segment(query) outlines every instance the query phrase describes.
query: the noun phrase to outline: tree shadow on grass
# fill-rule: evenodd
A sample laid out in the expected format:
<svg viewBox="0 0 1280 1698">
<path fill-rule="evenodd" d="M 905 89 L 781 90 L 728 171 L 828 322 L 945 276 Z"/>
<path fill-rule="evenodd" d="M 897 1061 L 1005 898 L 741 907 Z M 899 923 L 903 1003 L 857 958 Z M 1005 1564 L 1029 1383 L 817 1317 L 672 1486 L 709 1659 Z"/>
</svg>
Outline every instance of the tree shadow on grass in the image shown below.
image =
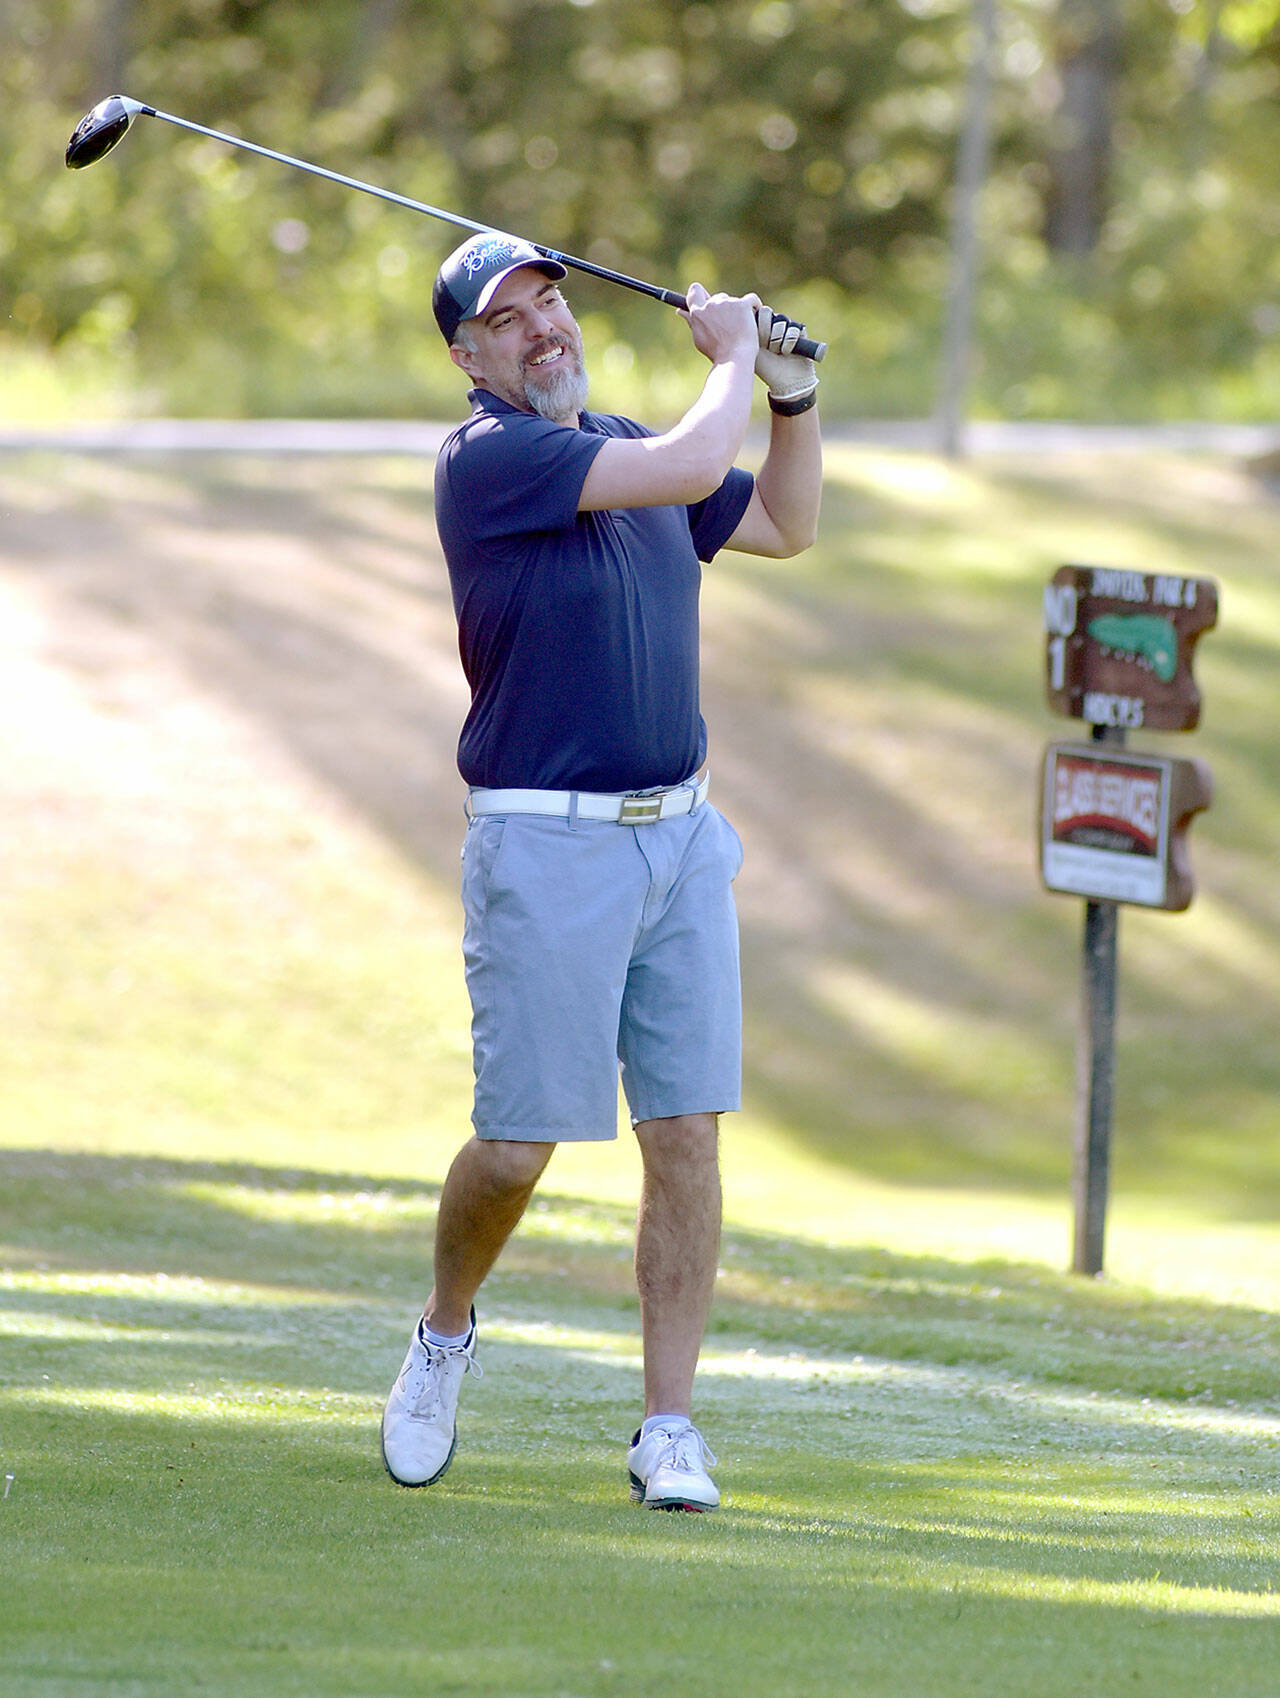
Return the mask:
<svg viewBox="0 0 1280 1698">
<path fill-rule="evenodd" d="M 1135 1468 L 1088 1459 L 1068 1472 L 1058 1502 L 1046 1513 L 1042 1459 L 1023 1467 L 1013 1446 L 964 1472 L 906 1461 L 889 1446 L 877 1457 L 843 1454 L 820 1427 L 791 1435 L 791 1454 L 746 1444 L 722 1468 L 727 1503 L 715 1518 L 653 1516 L 627 1503 L 616 1438 L 608 1455 L 571 1424 L 546 1443 L 531 1438 L 518 1404 L 494 1422 L 472 1416 L 450 1477 L 428 1493 L 401 1493 L 380 1478 L 348 1429 L 292 1430 L 286 1420 L 256 1428 L 216 1419 L 98 1416 L 89 1469 L 23 1475 L 27 1496 L 5 1522 L 10 1553 L 24 1571 L 22 1633 L 7 1634 L 7 1670 L 34 1670 L 43 1684 L 73 1661 L 82 1679 L 124 1667 L 199 1668 L 201 1686 L 219 1692 L 578 1694 L 665 1693 L 678 1665 L 680 1687 L 713 1697 L 844 1692 L 853 1665 L 864 1698 L 1026 1691 L 1069 1698 L 1087 1669 L 1122 1670 L 1125 1691 L 1163 1698 L 1268 1690 L 1276 1630 L 1267 1541 L 1271 1518 L 1259 1515 L 1256 1538 L 1221 1523 L 1229 1495 L 1215 1487 L 1153 1499 Z M 68 1410 L 51 1422 L 54 1456 L 75 1451 L 85 1423 Z M 442 1597 L 458 1601 L 418 1634 L 404 1620 Z M 42 1643 L 30 1626 L 39 1608 L 51 1623 Z M 1258 1512 L 1261 1491 L 1230 1492 Z M 314 1664 L 312 1684 L 299 1686 L 297 1672 Z"/>
<path fill-rule="evenodd" d="M 438 1192 L 431 1186 L 352 1173 L 27 1151 L 0 1154 L 0 1238 L 9 1272 L 0 1279 L 0 1434 L 21 1495 L 4 1508 L 7 1547 L 58 1636 L 31 1654 L 45 1675 L 67 1658 L 192 1657 L 220 1690 L 295 1691 L 261 1664 L 307 1652 L 333 1658 L 348 1691 L 412 1690 L 473 1646 L 478 1609 L 487 1645 L 519 1645 L 523 1674 L 495 1664 L 489 1682 L 455 1690 L 608 1693 L 618 1686 L 584 1681 L 575 1659 L 630 1669 L 631 1691 L 664 1691 L 675 1651 L 653 1635 L 674 1634 L 682 1669 L 732 1667 L 737 1698 L 788 1690 L 841 1691 L 853 1656 L 868 1698 L 979 1689 L 938 1683 L 939 1645 L 976 1680 L 1001 1632 L 1045 1666 L 1017 1688 L 1066 1698 L 1054 1675 L 1087 1633 L 1093 1656 L 1131 1655 L 1131 1633 L 1162 1621 L 1185 1657 L 1211 1641 L 1214 1675 L 1266 1653 L 1243 1633 L 1273 1614 L 1274 1460 L 1280 1422 L 1262 1406 L 1280 1366 L 1280 1321 L 1273 1315 L 1149 1297 L 1019 1264 L 894 1255 L 747 1231 L 727 1235 L 722 1293 L 700 1371 L 699 1413 L 720 1453 L 725 1509 L 711 1520 L 646 1515 L 626 1502 L 625 1444 L 641 1391 L 626 1248 L 630 1210 L 546 1191 L 487 1287 L 480 1323 L 484 1383 L 465 1387 L 459 1452 L 448 1478 L 428 1494 L 392 1488 L 377 1461 L 378 1411 L 403 1350 Z M 467 1602 L 389 1675 L 385 1647 L 402 1643 L 406 1603 L 444 1590 Z M 1162 1658 L 1144 1665 L 1164 1698 L 1215 1690 Z M 618 1599 L 645 1633 L 619 1640 Z"/>
<path fill-rule="evenodd" d="M 0 1153 L 0 1222 L 13 1304 L 27 1312 L 116 1326 L 150 1303 L 162 1329 L 203 1313 L 216 1286 L 217 1332 L 250 1331 L 286 1356 L 300 1337 L 326 1355 L 331 1383 L 354 1392 L 362 1383 L 371 1335 L 383 1353 L 403 1338 L 424 1288 L 438 1187 L 361 1175 L 142 1158 L 13 1151 Z M 1189 1403 L 1266 1402 L 1280 1381 L 1280 1317 L 1263 1311 L 1139 1293 L 1024 1263 L 955 1260 L 823 1244 L 773 1233 L 732 1229 L 725 1234 L 707 1358 L 741 1350 L 800 1351 L 834 1363 L 869 1357 L 1031 1378 L 1044 1385 Z M 629 1208 L 541 1191 L 485 1288 L 485 1322 L 516 1347 L 541 1348 L 539 1327 L 616 1336 L 637 1359 Z"/>
</svg>

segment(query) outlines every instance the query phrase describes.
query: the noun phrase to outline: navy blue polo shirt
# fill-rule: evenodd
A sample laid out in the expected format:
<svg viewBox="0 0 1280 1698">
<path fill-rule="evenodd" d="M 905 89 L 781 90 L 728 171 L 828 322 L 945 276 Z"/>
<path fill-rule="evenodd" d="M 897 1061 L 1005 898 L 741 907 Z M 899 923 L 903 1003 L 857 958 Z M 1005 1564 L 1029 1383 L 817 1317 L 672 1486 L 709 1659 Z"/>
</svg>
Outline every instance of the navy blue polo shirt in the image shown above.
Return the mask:
<svg viewBox="0 0 1280 1698">
<path fill-rule="evenodd" d="M 577 511 L 587 471 L 605 440 L 653 434 L 627 418 L 583 412 L 579 428 L 555 424 L 478 388 L 471 393 L 474 414 L 448 438 L 437 459 L 435 482 L 436 519 L 450 574 L 462 662 L 473 699 L 459 742 L 458 767 L 470 786 L 621 792 L 679 783 L 697 769 L 706 754 L 706 730 L 699 708 L 698 609 L 701 569 L 737 529 L 754 488 L 751 474 L 734 468 L 715 494 L 696 505 Z"/>
</svg>

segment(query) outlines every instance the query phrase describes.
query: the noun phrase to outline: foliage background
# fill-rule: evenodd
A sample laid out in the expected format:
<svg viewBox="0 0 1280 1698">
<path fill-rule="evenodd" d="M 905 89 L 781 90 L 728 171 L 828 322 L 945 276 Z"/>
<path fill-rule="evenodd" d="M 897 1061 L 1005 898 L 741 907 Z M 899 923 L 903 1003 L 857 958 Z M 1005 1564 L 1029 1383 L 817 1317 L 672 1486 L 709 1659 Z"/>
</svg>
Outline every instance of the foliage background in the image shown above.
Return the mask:
<svg viewBox="0 0 1280 1698">
<path fill-rule="evenodd" d="M 0 219 L 0 377 L 10 414 L 141 411 L 197 414 L 413 414 L 456 403 L 456 379 L 441 357 L 426 306 L 431 275 L 453 238 L 449 228 L 155 123 L 143 123 L 113 156 L 83 175 L 62 169 L 64 141 L 87 107 L 114 91 L 658 281 L 761 288 L 833 342 L 826 375 L 828 410 L 883 416 L 927 415 L 935 404 L 956 146 L 973 37 L 969 0 L 442 0 L 428 7 L 382 0 L 8 0 L 0 65 L 0 139 L 7 179 Z M 972 405 L 997 417 L 1272 418 L 1280 395 L 1280 224 L 1278 0 L 999 0 Z M 585 279 L 574 292 L 606 403 L 674 407 L 684 388 L 685 341 L 673 314 Z M 1096 229 L 1085 253 L 1049 241 L 1057 159 L 1070 141 L 1069 70 L 1099 31 L 1112 46 L 1100 82 L 1106 146 Z"/>
</svg>

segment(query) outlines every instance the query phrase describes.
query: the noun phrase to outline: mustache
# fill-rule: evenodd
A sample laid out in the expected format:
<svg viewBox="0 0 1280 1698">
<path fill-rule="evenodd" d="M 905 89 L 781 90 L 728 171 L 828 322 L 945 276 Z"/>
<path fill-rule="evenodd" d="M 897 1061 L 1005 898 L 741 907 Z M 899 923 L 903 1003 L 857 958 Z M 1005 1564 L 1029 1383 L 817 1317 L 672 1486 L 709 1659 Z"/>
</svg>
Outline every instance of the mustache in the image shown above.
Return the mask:
<svg viewBox="0 0 1280 1698">
<path fill-rule="evenodd" d="M 536 369 L 536 362 L 548 353 L 562 351 L 580 365 L 582 357 L 581 346 L 576 339 L 568 335 L 546 337 L 533 347 L 523 358 L 523 365 L 526 371 Z"/>
</svg>

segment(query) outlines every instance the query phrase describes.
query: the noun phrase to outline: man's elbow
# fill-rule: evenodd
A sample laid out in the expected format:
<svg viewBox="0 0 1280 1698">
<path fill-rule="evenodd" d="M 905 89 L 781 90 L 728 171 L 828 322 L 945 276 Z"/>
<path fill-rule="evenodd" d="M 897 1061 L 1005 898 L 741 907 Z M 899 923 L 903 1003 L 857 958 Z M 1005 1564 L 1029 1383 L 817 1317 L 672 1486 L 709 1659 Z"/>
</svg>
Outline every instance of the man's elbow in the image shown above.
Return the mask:
<svg viewBox="0 0 1280 1698">
<path fill-rule="evenodd" d="M 801 525 L 791 524 L 784 528 L 775 525 L 767 552 L 773 559 L 791 559 L 805 552 L 816 543 L 818 532 L 816 517 L 812 522 Z"/>
<path fill-rule="evenodd" d="M 711 452 L 687 458 L 677 472 L 681 487 L 679 499 L 682 504 L 693 505 L 708 499 L 720 488 L 733 465 L 733 460 Z"/>
<path fill-rule="evenodd" d="M 814 546 L 818 537 L 818 525 L 816 517 L 800 529 L 794 529 L 787 534 L 785 551 L 781 558 L 793 558 Z"/>
</svg>

